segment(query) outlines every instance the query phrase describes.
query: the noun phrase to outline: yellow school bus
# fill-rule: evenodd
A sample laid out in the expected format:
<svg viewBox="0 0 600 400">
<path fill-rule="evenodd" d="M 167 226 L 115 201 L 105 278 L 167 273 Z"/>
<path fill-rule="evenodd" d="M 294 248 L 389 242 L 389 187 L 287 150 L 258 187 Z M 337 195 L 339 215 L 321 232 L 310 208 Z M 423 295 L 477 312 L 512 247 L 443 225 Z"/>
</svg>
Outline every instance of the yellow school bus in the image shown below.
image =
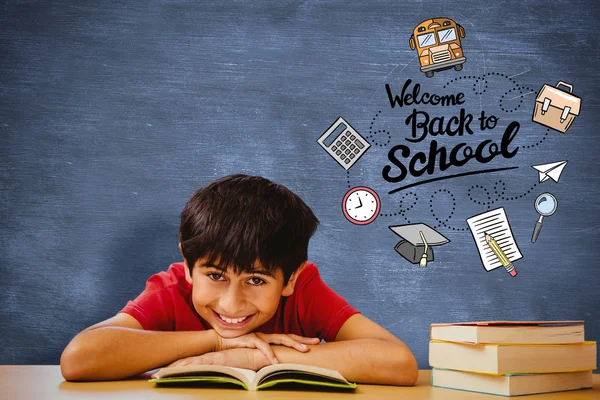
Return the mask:
<svg viewBox="0 0 600 400">
<path fill-rule="evenodd" d="M 465 37 L 465 32 L 463 27 L 455 23 L 452 19 L 446 18 L 435 18 L 424 21 L 417 26 L 409 40 L 410 48 L 418 52 L 421 70 L 428 77 L 433 77 L 434 71 L 446 69 L 453 67 L 458 71 L 462 70 L 462 64 L 467 60 L 463 55 L 460 39 Z"/>
</svg>

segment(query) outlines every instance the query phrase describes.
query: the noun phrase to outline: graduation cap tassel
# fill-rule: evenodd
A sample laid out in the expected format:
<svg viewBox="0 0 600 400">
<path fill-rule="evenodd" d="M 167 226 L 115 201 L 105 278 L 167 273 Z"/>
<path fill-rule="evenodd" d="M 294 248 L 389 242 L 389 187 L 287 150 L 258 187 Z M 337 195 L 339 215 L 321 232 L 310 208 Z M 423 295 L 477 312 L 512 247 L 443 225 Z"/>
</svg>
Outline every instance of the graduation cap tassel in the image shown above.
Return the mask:
<svg viewBox="0 0 600 400">
<path fill-rule="evenodd" d="M 419 264 L 421 268 L 425 268 L 427 265 L 427 258 L 428 244 L 426 240 L 422 231 L 419 231 L 419 233 L 424 244 L 424 251 L 421 257 L 420 262 Z"/>
</svg>

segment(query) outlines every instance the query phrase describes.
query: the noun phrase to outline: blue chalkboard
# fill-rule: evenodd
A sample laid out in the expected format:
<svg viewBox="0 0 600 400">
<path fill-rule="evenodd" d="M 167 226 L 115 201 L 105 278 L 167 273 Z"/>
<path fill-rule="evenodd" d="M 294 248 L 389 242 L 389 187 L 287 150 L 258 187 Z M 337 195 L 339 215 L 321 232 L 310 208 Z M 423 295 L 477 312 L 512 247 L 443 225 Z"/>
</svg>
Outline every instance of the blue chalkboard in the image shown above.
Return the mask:
<svg viewBox="0 0 600 400">
<path fill-rule="evenodd" d="M 404 340 L 414 352 L 421 368 L 426 368 L 430 323 L 478 320 L 528 320 L 585 319 L 587 340 L 600 339 L 600 236 L 598 137 L 599 111 L 597 5 L 594 1 L 546 2 L 540 1 L 488 2 L 307 1 L 247 2 L 202 1 L 87 2 L 65 1 L 7 1 L 0 5 L 0 304 L 0 364 L 58 364 L 61 351 L 77 332 L 114 314 L 144 289 L 145 279 L 181 258 L 176 244 L 180 211 L 196 188 L 232 172 L 261 175 L 285 185 L 305 199 L 322 223 L 310 244 L 309 256 L 319 267 L 324 280 L 364 314 Z M 437 70 L 432 78 L 421 71 L 420 53 L 410 48 L 409 39 L 422 20 L 449 17 L 464 29 L 462 69 Z M 502 208 L 522 257 L 513 263 L 519 275 L 512 277 L 502 268 L 485 269 L 466 219 Z M 572 95 L 579 99 L 580 109 L 565 134 L 532 120 L 536 99 L 543 86 L 555 87 L 560 80 L 572 86 Z M 425 269 L 408 261 L 394 250 L 401 238 L 388 227 L 424 223 L 450 241 L 436 247 Z M 347 170 L 316 141 L 341 116 L 370 146 Z M 342 212 L 342 199 L 351 188 L 365 186 L 377 193 L 382 207 L 370 224 L 351 223 Z M 539 216 L 534 209 L 535 198 L 548 191 L 559 201 L 555 214 L 545 217 L 537 242 L 530 241 Z M 559 179 L 541 182 L 534 166 L 567 161 Z M 424 92 L 463 100 L 450 105 L 414 103 Z M 394 102 L 406 86 L 414 101 Z M 481 112 L 490 126 L 481 130 Z M 430 121 L 425 135 L 425 113 Z"/>
</svg>

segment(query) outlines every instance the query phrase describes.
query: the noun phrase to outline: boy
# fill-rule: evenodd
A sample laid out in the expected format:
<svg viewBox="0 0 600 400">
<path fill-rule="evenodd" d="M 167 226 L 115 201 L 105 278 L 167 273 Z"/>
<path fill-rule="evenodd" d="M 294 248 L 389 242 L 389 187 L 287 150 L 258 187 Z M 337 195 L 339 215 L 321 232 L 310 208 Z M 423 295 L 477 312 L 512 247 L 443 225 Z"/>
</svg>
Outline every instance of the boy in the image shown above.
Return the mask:
<svg viewBox="0 0 600 400">
<path fill-rule="evenodd" d="M 86 329 L 73 338 L 63 352 L 60 363 L 63 376 L 72 381 L 121 379 L 166 365 L 217 364 L 257 370 L 272 363 L 304 363 L 337 370 L 350 381 L 394 385 L 413 385 L 417 377 L 417 362 L 405 344 L 383 328 L 363 316 L 321 280 L 316 266 L 307 261 L 308 243 L 318 224 L 317 218 L 300 198 L 283 186 L 260 177 L 234 175 L 222 178 L 199 189 L 186 204 L 181 215 L 179 246 L 184 262 L 171 265 L 167 271 L 152 276 L 147 282 L 146 289 L 115 316 Z"/>
</svg>

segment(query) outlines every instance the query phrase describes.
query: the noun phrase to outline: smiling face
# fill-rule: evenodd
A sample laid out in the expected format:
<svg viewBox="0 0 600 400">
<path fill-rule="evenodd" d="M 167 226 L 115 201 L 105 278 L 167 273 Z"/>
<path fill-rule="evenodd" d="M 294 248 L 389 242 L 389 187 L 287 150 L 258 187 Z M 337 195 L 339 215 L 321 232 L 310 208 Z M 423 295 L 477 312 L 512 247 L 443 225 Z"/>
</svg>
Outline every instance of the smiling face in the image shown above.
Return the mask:
<svg viewBox="0 0 600 400">
<path fill-rule="evenodd" d="M 201 259 L 196 262 L 191 275 L 186 262 L 186 280 L 193 285 L 192 294 L 192 301 L 195 309 L 201 317 L 209 323 L 221 337 L 228 338 L 237 337 L 251 332 L 271 319 L 277 310 L 281 296 L 290 296 L 293 292 L 296 279 L 305 265 L 303 264 L 290 278 L 286 286 L 281 269 L 276 269 L 271 275 L 257 262 L 254 269 L 236 274 L 230 269 L 224 270 L 220 269 L 215 265 L 207 264 L 205 259 Z"/>
</svg>

